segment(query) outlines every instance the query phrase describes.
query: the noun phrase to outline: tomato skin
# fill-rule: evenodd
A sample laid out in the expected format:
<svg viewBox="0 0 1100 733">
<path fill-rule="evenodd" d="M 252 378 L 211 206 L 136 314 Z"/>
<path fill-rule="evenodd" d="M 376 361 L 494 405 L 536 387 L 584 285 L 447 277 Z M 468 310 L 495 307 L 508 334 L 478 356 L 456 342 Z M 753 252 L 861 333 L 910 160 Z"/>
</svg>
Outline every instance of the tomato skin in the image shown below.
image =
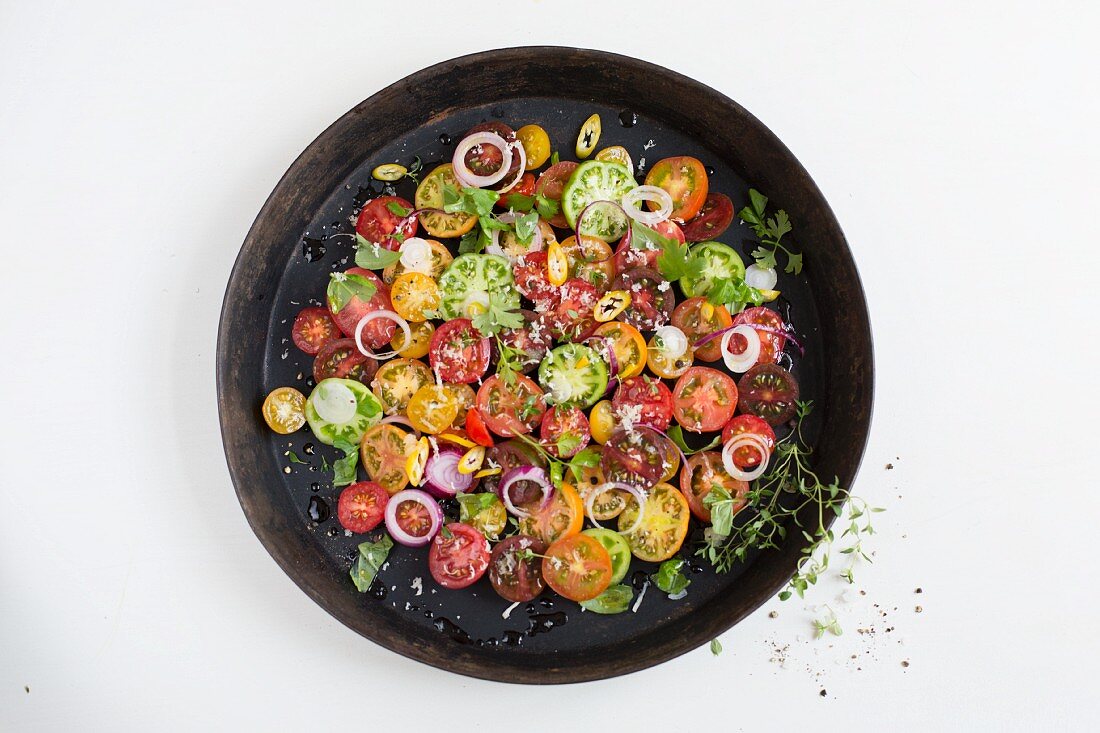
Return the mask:
<svg viewBox="0 0 1100 733">
<path fill-rule="evenodd" d="M 532 506 L 530 515 L 519 520 L 519 529 L 520 533 L 535 537 L 549 544 L 560 539 L 578 534 L 583 527 L 585 512 L 584 506 L 579 494 L 570 484 L 563 482 L 546 506 Z M 523 504 L 532 504 L 534 499 L 527 499 Z M 513 496 L 513 502 L 527 497 L 518 497 Z"/>
<path fill-rule="evenodd" d="M 612 399 L 613 410 L 620 423 L 625 413 L 633 416 L 635 406 L 641 406 L 637 411 L 638 419 L 633 420 L 634 424 L 646 424 L 665 432 L 671 423 L 674 406 L 672 392 L 661 380 L 643 375 L 623 380 Z"/>
<path fill-rule="evenodd" d="M 423 386 L 434 384 L 434 377 L 430 369 L 418 359 L 397 358 L 384 362 L 377 370 L 371 384 L 372 391 L 378 398 L 386 415 L 395 415 L 405 413 L 409 402 L 414 394 Z"/>
<path fill-rule="evenodd" d="M 503 153 L 497 147 L 490 145 L 481 145 L 471 149 L 466 154 L 464 160 L 467 166 L 474 174 L 483 176 L 492 174 L 500 170 L 503 159 Z M 515 142 L 517 138 L 514 130 L 509 126 L 501 122 L 493 121 L 476 125 L 469 130 L 464 137 L 481 132 L 491 132 L 496 134 L 508 143 Z M 511 182 L 520 165 L 519 155 L 514 151 L 508 171 L 502 180 L 489 188 L 499 189 Z"/>
<path fill-rule="evenodd" d="M 602 449 L 600 467 L 608 481 L 619 481 L 647 488 L 660 481 L 668 471 L 674 466 L 669 445 L 661 436 L 647 430 L 636 430 L 628 432 L 621 428 L 616 428 Z"/>
<path fill-rule="evenodd" d="M 669 218 L 679 221 L 686 221 L 696 216 L 702 208 L 708 194 L 709 182 L 704 165 L 697 159 L 690 156 L 675 156 L 658 161 L 650 170 L 645 179 L 645 184 L 660 187 L 671 195 L 673 202 L 673 209 Z M 647 202 L 651 210 L 655 210 L 658 206 L 653 202 Z"/>
<path fill-rule="evenodd" d="M 536 187 L 536 192 L 541 194 L 550 199 L 560 202 L 565 184 L 579 165 L 579 163 L 568 161 L 563 161 L 549 167 L 540 174 Z M 553 227 L 560 228 L 568 228 L 568 222 L 564 214 L 560 210 L 555 216 L 548 220 Z"/>
<path fill-rule="evenodd" d="M 542 390 L 535 382 L 526 376 L 516 375 L 514 386 L 508 386 L 498 375 L 493 375 L 484 381 L 477 393 L 477 408 L 487 427 L 494 433 L 502 437 L 510 437 L 531 432 L 540 422 L 546 410 L 546 406 Z"/>
<path fill-rule="evenodd" d="M 684 429 L 693 432 L 706 432 L 719 430 L 731 419 L 738 403 L 738 389 L 733 379 L 725 373 L 709 367 L 691 367 L 679 378 L 673 392 L 674 414 L 677 421 Z"/>
<path fill-rule="evenodd" d="M 468 384 L 478 381 L 484 374 L 490 361 L 490 340 L 482 336 L 474 327 L 470 319 L 459 318 L 445 322 L 437 328 L 431 340 L 429 358 L 432 369 L 445 383 Z"/>
<path fill-rule="evenodd" d="M 704 500 L 716 484 L 727 490 L 731 496 L 740 499 L 732 505 L 734 514 L 747 504 L 746 496 L 750 487 L 748 482 L 733 478 L 725 470 L 721 453 L 717 451 L 706 451 L 689 457 L 688 466 L 680 475 L 680 489 L 686 500 L 693 516 L 704 522 L 712 522 L 711 509 L 704 504 Z"/>
<path fill-rule="evenodd" d="M 615 251 L 614 260 L 616 271 L 620 273 L 633 268 L 642 267 L 653 269 L 657 267 L 656 261 L 661 251 L 657 249 L 644 249 L 636 248 L 631 245 L 632 237 L 632 231 L 628 228 Z M 656 231 L 666 237 L 674 239 L 681 244 L 687 242 L 683 231 L 674 221 L 666 220 L 651 227 Z"/>
<path fill-rule="evenodd" d="M 412 203 L 398 196 L 380 196 L 366 203 L 358 215 L 355 231 L 369 242 L 376 243 L 391 251 L 397 251 L 404 238 L 415 236 L 417 229 L 417 217 L 399 216 L 388 209 L 388 205 L 405 209 L 411 214 L 415 208 Z M 402 236 L 396 238 L 393 236 L 396 231 Z"/>
<path fill-rule="evenodd" d="M 430 572 L 434 580 L 444 588 L 455 590 L 465 588 L 476 582 L 485 572 L 489 565 L 491 553 L 488 541 L 477 529 L 470 525 L 456 522 L 448 524 L 432 540 L 428 559 Z"/>
<path fill-rule="evenodd" d="M 392 310 L 389 294 L 389 289 L 375 273 L 362 268 L 355 267 L 347 269 L 346 273 L 364 277 L 375 285 L 377 292 L 365 303 L 357 297 L 353 297 L 340 311 L 332 314 L 333 319 L 346 336 L 353 339 L 357 325 L 363 317 L 372 312 L 380 310 Z M 386 319 L 374 319 L 363 328 L 362 339 L 370 349 L 379 349 L 389 344 L 397 328 L 396 324 Z"/>
<path fill-rule="evenodd" d="M 694 297 L 681 302 L 673 311 L 672 324 L 682 330 L 688 338 L 689 346 L 694 348 L 696 343 L 705 336 L 732 325 L 733 320 L 726 306 L 709 304 L 705 297 Z M 697 359 L 708 362 L 715 362 L 722 359 L 721 338 L 714 338 L 695 350 L 694 355 Z M 709 311 L 710 316 L 705 315 Z"/>
<path fill-rule="evenodd" d="M 723 193 L 709 192 L 700 210 L 694 218 L 684 226 L 684 234 L 688 241 L 697 242 L 715 240 L 728 229 L 734 218 L 735 208 L 730 198 Z"/>
<path fill-rule="evenodd" d="M 748 308 L 735 316 L 733 320 L 733 325 L 764 326 L 768 328 L 780 331 L 785 330 L 785 325 L 781 315 L 768 308 L 760 306 Z M 761 341 L 761 350 L 756 365 L 777 362 L 786 344 L 786 338 L 779 334 L 759 329 L 755 329 Z"/>
<path fill-rule="evenodd" d="M 548 410 L 543 417 L 540 429 L 540 435 L 543 444 L 548 453 L 559 458 L 571 458 L 587 446 L 591 438 L 589 422 L 583 411 L 576 407 L 564 408 L 560 406 L 555 406 Z M 564 436 L 569 436 L 576 441 L 564 452 L 558 449 L 558 441 Z"/>
<path fill-rule="evenodd" d="M 641 525 L 636 531 L 623 534 L 635 556 L 643 561 L 660 562 L 673 556 L 680 548 L 686 538 L 691 513 L 689 505 L 683 494 L 671 485 L 660 483 L 651 489 L 646 499 L 646 508 Z M 621 532 L 631 527 L 637 518 L 638 505 L 634 497 L 628 497 L 626 509 L 618 516 L 618 526 Z"/>
<path fill-rule="evenodd" d="M 312 371 L 315 382 L 319 383 L 325 379 L 334 377 L 339 378 L 355 379 L 369 386 L 378 370 L 378 362 L 360 353 L 353 339 L 339 339 L 324 346 L 315 358 Z"/>
<path fill-rule="evenodd" d="M 291 337 L 295 346 L 305 353 L 311 355 L 315 355 L 327 344 L 342 337 L 341 331 L 330 315 L 327 308 L 312 306 L 303 309 L 296 317 L 292 327 Z"/>
<path fill-rule="evenodd" d="M 363 533 L 370 532 L 382 522 L 385 510 L 390 494 L 379 484 L 370 481 L 354 483 L 346 487 L 339 496 L 337 514 L 340 525 L 354 533 Z"/>
<path fill-rule="evenodd" d="M 540 539 L 524 535 L 516 535 L 504 539 L 493 548 L 488 571 L 491 584 L 498 595 L 511 602 L 524 603 L 532 600 L 542 593 L 545 587 L 541 570 L 541 559 L 537 557 L 525 560 L 515 556 L 526 549 L 538 555 L 545 555 L 548 545 Z"/>
<path fill-rule="evenodd" d="M 731 419 L 723 428 L 721 438 L 723 444 L 728 443 L 730 439 L 736 435 L 744 433 L 753 433 L 763 438 L 767 445 L 769 453 L 774 451 L 776 437 L 773 429 L 766 421 L 752 414 L 742 414 Z M 749 447 L 741 447 L 733 452 L 733 462 L 740 468 L 745 469 L 754 467 L 759 464 L 760 457 L 757 451 Z"/>
<path fill-rule="evenodd" d="M 521 178 L 519 183 L 497 201 L 496 207 L 507 210 L 511 207 L 510 199 L 513 194 L 517 194 L 527 196 L 534 196 L 536 185 L 536 177 L 531 173 L 524 173 Z"/>
<path fill-rule="evenodd" d="M 610 555 L 599 541 L 587 535 L 578 534 L 557 541 L 550 545 L 542 562 L 542 572 L 545 582 L 556 592 L 567 599 L 579 602 L 592 599 L 600 594 L 610 585 L 612 570 Z"/>
<path fill-rule="evenodd" d="M 479 411 L 475 406 L 467 411 L 465 424 L 465 428 L 471 440 L 480 445 L 487 447 L 493 447 L 494 441 Z"/>
</svg>

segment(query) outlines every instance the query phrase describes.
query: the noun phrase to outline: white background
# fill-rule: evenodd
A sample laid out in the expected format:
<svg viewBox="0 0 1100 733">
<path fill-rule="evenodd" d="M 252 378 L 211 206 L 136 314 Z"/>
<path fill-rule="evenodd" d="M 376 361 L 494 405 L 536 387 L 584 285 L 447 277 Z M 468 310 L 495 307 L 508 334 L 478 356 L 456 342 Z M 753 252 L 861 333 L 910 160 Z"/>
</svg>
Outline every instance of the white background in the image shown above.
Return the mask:
<svg viewBox="0 0 1100 733">
<path fill-rule="evenodd" d="M 526 719 L 534 730 L 640 729 L 792 729 L 812 725 L 868 730 L 1085 728 L 1100 718 L 1100 651 L 1094 557 L 1100 508 L 1094 470 L 1097 400 L 1095 381 L 1100 137 L 1100 14 L 1086 3 L 1059 4 L 865 3 L 629 3 L 630 10 L 568 0 L 497 3 L 340 3 L 57 3 L 0 3 L 0 138 L 2 474 L 0 489 L 0 728 L 7 730 L 293 729 L 308 726 L 392 728 L 425 716 L 492 732 Z M 248 528 L 232 490 L 220 445 L 214 390 L 214 352 L 220 300 L 237 249 L 265 198 L 294 157 L 331 121 L 374 91 L 426 65 L 487 47 L 541 43 L 597 47 L 641 57 L 697 78 L 741 102 L 779 135 L 814 175 L 845 229 L 865 283 L 876 334 L 877 400 L 873 431 L 856 491 L 889 511 L 879 517 L 875 564 L 858 568 L 855 594 L 828 583 L 802 603 L 774 601 L 721 638 L 726 652 L 716 658 L 705 648 L 628 678 L 565 688 L 520 688 L 462 678 L 405 660 L 357 637 L 311 603 L 273 563 Z M 845 634 L 814 641 L 811 621 L 829 604 Z"/>
</svg>

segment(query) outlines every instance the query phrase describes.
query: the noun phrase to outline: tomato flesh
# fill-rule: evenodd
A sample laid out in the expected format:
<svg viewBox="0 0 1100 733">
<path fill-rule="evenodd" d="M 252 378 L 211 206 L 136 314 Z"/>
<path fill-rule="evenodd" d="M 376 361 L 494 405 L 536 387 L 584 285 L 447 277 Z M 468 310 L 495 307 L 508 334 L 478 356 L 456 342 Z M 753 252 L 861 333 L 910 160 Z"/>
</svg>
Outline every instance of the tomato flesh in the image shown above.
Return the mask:
<svg viewBox="0 0 1100 733">
<path fill-rule="evenodd" d="M 437 583 L 446 589 L 461 589 L 469 586 L 481 578 L 488 568 L 491 554 L 489 544 L 485 537 L 473 526 L 461 523 L 449 523 L 432 540 L 428 558 L 430 574 Z"/>
<path fill-rule="evenodd" d="M 297 316 L 292 327 L 291 337 L 295 346 L 305 353 L 311 355 L 315 355 L 327 344 L 342 337 L 340 329 L 330 315 L 327 308 L 312 306 L 303 309 Z"/>
<path fill-rule="evenodd" d="M 546 412 L 541 422 L 540 433 L 543 445 L 550 454 L 560 458 L 571 458 L 587 446 L 591 438 L 589 422 L 584 412 L 576 407 L 555 406 Z"/>
<path fill-rule="evenodd" d="M 630 306 L 619 318 L 641 331 L 651 331 L 670 322 L 675 306 L 675 297 L 672 287 L 657 271 L 639 267 L 622 272 L 615 278 L 610 289 L 628 291 L 631 297 Z"/>
<path fill-rule="evenodd" d="M 753 433 L 763 438 L 770 452 L 774 450 L 776 436 L 771 426 L 764 420 L 752 414 L 742 414 L 731 419 L 722 430 L 721 440 L 723 444 L 728 443 L 730 439 L 736 435 L 746 433 Z M 734 450 L 732 458 L 735 464 L 740 468 L 745 469 L 754 467 L 759 464 L 760 458 L 759 452 L 750 446 L 742 446 Z"/>
<path fill-rule="evenodd" d="M 623 380 L 612 399 L 613 410 L 620 423 L 625 418 L 635 425 L 649 425 L 662 431 L 666 430 L 671 423 L 674 406 L 673 396 L 670 390 L 661 380 L 644 375 Z"/>
<path fill-rule="evenodd" d="M 709 182 L 704 165 L 697 159 L 690 156 L 675 156 L 658 161 L 650 170 L 645 179 L 646 185 L 653 185 L 661 188 L 670 194 L 673 202 L 673 209 L 669 217 L 678 221 L 686 221 L 696 216 L 702 208 L 708 194 Z M 657 205 L 653 202 L 647 202 L 651 209 L 656 209 Z"/>
<path fill-rule="evenodd" d="M 735 209 L 731 199 L 724 194 L 711 192 L 707 195 L 702 207 L 694 218 L 683 227 L 687 241 L 694 242 L 713 240 L 725 232 L 733 221 Z"/>
<path fill-rule="evenodd" d="M 676 306 L 672 316 L 672 324 L 681 329 L 688 338 L 689 346 L 695 349 L 694 354 L 697 359 L 714 363 L 722 358 L 721 338 L 716 337 L 696 349 L 695 344 L 705 336 L 733 325 L 732 317 L 725 306 L 710 304 L 705 297 L 695 297 L 688 299 Z"/>
<path fill-rule="evenodd" d="M 739 405 L 742 412 L 749 413 L 761 418 L 773 426 L 780 425 L 793 417 L 796 411 L 799 397 L 799 387 L 793 376 L 783 368 L 773 364 L 758 364 L 742 376 L 737 386 L 740 394 Z"/>
<path fill-rule="evenodd" d="M 459 318 L 444 323 L 437 328 L 431 340 L 429 356 L 432 369 L 444 382 L 469 384 L 478 381 L 484 374 L 490 361 L 490 341 L 476 330 L 469 319 Z"/>
<path fill-rule="evenodd" d="M 397 251 L 405 238 L 415 236 L 417 228 L 417 218 L 410 216 L 415 209 L 412 203 L 400 197 L 394 196 L 380 196 L 366 203 L 359 214 L 356 223 L 356 232 L 369 242 L 378 244 L 392 251 Z M 406 211 L 404 215 L 398 215 L 398 211 Z"/>
<path fill-rule="evenodd" d="M 701 521 L 708 523 L 712 521 L 710 508 L 704 504 L 704 499 L 716 486 L 720 486 L 737 500 L 732 508 L 734 512 L 739 511 L 746 503 L 745 497 L 749 489 L 748 482 L 733 478 L 725 470 L 721 453 L 714 451 L 706 451 L 689 457 L 687 466 L 680 476 L 680 487 L 692 514 Z"/>
<path fill-rule="evenodd" d="M 612 574 L 612 565 L 610 555 L 600 542 L 588 535 L 578 534 L 557 541 L 550 545 L 542 562 L 542 572 L 545 582 L 558 594 L 568 599 L 580 602 L 596 597 L 610 585 Z"/>
<path fill-rule="evenodd" d="M 738 403 L 738 392 L 736 384 L 732 378 L 723 372 L 707 367 L 692 367 L 678 380 L 673 393 L 674 413 L 677 422 L 686 430 L 697 432 L 717 431 L 724 426 L 733 415 Z"/>
<path fill-rule="evenodd" d="M 337 514 L 340 525 L 354 533 L 363 533 L 370 532 L 382 522 L 385 510 L 390 494 L 379 484 L 372 482 L 357 482 L 346 487 L 339 496 Z"/>
<path fill-rule="evenodd" d="M 538 538 L 522 535 L 515 535 L 504 539 L 493 548 L 488 571 L 491 584 L 498 595 L 511 602 L 520 603 L 531 601 L 543 592 L 545 586 L 541 570 L 541 557 L 524 557 L 528 552 L 537 555 L 544 555 L 548 545 Z"/>
<path fill-rule="evenodd" d="M 331 342 L 322 348 L 315 358 L 312 371 L 314 380 L 318 383 L 329 378 L 340 378 L 353 379 L 366 384 L 370 383 L 378 369 L 378 362 L 360 353 L 353 339 L 340 339 Z"/>
<path fill-rule="evenodd" d="M 560 203 L 565 185 L 580 163 L 569 161 L 563 161 L 549 167 L 539 177 L 536 187 L 536 192 L 548 198 Z M 552 226 L 558 228 L 568 228 L 568 221 L 563 213 L 560 211 L 548 221 Z"/>
<path fill-rule="evenodd" d="M 484 381 L 477 394 L 477 407 L 488 428 L 494 433 L 503 437 L 510 437 L 531 432 L 540 422 L 546 409 L 542 391 L 534 381 L 522 375 L 516 375 L 514 385 L 508 385 L 496 374 Z"/>
</svg>

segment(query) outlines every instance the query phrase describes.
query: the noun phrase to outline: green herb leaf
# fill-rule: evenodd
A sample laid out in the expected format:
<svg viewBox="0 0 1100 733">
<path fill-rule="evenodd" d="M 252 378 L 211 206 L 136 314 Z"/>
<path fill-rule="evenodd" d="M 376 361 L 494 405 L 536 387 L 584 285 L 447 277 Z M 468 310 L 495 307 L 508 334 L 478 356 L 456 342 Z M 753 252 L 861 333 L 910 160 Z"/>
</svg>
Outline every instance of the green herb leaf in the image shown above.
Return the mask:
<svg viewBox="0 0 1100 733">
<path fill-rule="evenodd" d="M 388 211 L 396 216 L 404 218 L 408 216 L 411 212 L 410 210 L 395 201 L 390 201 L 385 204 L 385 207 Z"/>
<path fill-rule="evenodd" d="M 592 468 L 600 465 L 601 453 L 599 449 L 593 447 L 589 447 L 582 450 L 570 459 L 568 466 L 576 482 L 582 481 L 583 477 L 583 472 L 585 468 Z"/>
<path fill-rule="evenodd" d="M 707 294 L 708 301 L 713 304 L 727 306 L 729 311 L 733 314 L 740 313 L 748 304 L 761 305 L 764 301 L 764 297 L 761 291 L 748 285 L 741 277 L 736 278 L 720 278 L 716 279 Z"/>
<path fill-rule="evenodd" d="M 516 236 L 522 244 L 530 244 L 538 227 L 538 213 L 531 212 L 522 216 L 518 217 L 514 223 Z"/>
<path fill-rule="evenodd" d="M 448 213 L 465 213 L 487 218 L 491 217 L 493 207 L 500 198 L 500 192 L 470 187 L 463 187 L 460 191 L 451 184 L 444 184 L 443 190 L 444 206 L 444 211 Z"/>
<path fill-rule="evenodd" d="M 357 298 L 365 303 L 373 297 L 376 291 L 375 285 L 364 277 L 360 275 L 339 272 L 331 274 L 327 289 L 326 298 L 330 312 L 337 313 L 345 307 L 352 298 Z"/>
<path fill-rule="evenodd" d="M 488 243 L 482 240 L 481 235 L 483 230 L 479 227 L 475 227 L 461 237 L 458 250 L 460 254 L 473 253 L 481 253 Z"/>
<path fill-rule="evenodd" d="M 657 588 L 670 595 L 678 595 L 687 589 L 691 582 L 682 572 L 682 568 L 685 563 L 684 559 L 675 558 L 664 561 L 661 565 L 654 579 Z"/>
<path fill-rule="evenodd" d="M 686 443 L 683 434 L 681 426 L 674 425 L 665 432 L 669 437 L 681 450 L 686 455 L 690 455 L 709 450 L 722 443 L 721 436 L 717 436 L 704 446 L 697 449 L 691 449 Z"/>
<path fill-rule="evenodd" d="M 551 165 L 555 165 L 560 162 L 559 154 L 556 150 L 552 152 L 550 159 Z"/>
<path fill-rule="evenodd" d="M 526 322 L 522 314 L 517 310 L 510 310 L 495 296 L 490 292 L 488 306 L 485 312 L 477 315 L 471 319 L 474 327 L 484 336 L 493 336 L 504 330 L 510 330 L 520 328 Z"/>
<path fill-rule="evenodd" d="M 500 499 L 495 494 L 482 492 L 484 493 L 463 494 L 459 494 L 457 498 L 460 508 L 460 522 L 470 522 L 481 512 L 501 503 Z"/>
<path fill-rule="evenodd" d="M 287 455 L 290 463 L 295 464 L 302 464 L 309 465 L 306 461 L 301 460 L 293 451 L 288 451 Z"/>
<path fill-rule="evenodd" d="M 542 194 L 536 194 L 536 209 L 540 217 L 544 219 L 550 219 L 557 215 L 560 211 L 560 205 L 559 201 L 545 196 Z"/>
<path fill-rule="evenodd" d="M 601 614 L 616 614 L 624 612 L 628 609 L 633 597 L 633 590 L 629 585 L 618 584 L 610 587 L 594 598 L 586 601 L 580 602 L 580 606 L 586 610 Z"/>
<path fill-rule="evenodd" d="M 631 220 L 631 246 L 640 249 L 660 249 L 661 253 L 657 259 L 657 268 L 667 280 L 672 281 L 687 277 L 698 277 L 706 266 L 702 260 L 690 256 L 690 251 L 687 245 L 661 234 L 655 230 L 636 221 Z"/>
<path fill-rule="evenodd" d="M 713 655 L 717 656 L 721 654 L 723 650 L 723 647 L 718 639 L 713 639 L 710 643 L 710 650 Z"/>
<path fill-rule="evenodd" d="M 343 458 L 337 460 L 332 464 L 334 469 L 334 486 L 338 487 L 350 485 L 356 481 L 359 456 L 358 447 L 342 440 L 337 440 L 333 446 L 345 453 Z"/>
<path fill-rule="evenodd" d="M 393 546 L 393 542 L 388 535 L 384 535 L 378 542 L 369 542 L 361 543 L 358 547 L 360 553 L 356 563 L 351 570 L 350 575 L 359 592 L 367 592 L 371 584 L 379 572 Z"/>
<path fill-rule="evenodd" d="M 356 237 L 356 248 L 355 261 L 357 266 L 369 270 L 383 269 L 397 262 L 401 256 L 399 252 L 386 249 L 378 244 L 370 242 L 357 232 Z"/>
<path fill-rule="evenodd" d="M 536 206 L 536 197 L 518 193 L 508 193 L 501 198 L 506 204 L 508 209 L 517 212 L 529 212 Z"/>
<path fill-rule="evenodd" d="M 758 218 L 762 218 L 765 212 L 768 198 L 756 190 L 750 188 L 749 193 L 752 211 L 756 213 Z"/>
<path fill-rule="evenodd" d="M 550 465 L 549 472 L 551 482 L 554 487 L 557 488 L 561 486 L 564 476 L 564 464 L 556 461 Z"/>
</svg>

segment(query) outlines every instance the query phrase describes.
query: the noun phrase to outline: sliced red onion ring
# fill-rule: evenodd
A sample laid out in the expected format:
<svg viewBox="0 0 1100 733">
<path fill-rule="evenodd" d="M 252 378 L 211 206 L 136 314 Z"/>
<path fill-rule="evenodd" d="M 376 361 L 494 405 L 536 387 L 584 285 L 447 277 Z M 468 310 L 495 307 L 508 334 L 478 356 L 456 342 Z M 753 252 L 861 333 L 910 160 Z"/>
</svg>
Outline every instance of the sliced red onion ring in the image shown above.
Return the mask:
<svg viewBox="0 0 1100 733">
<path fill-rule="evenodd" d="M 443 520 L 443 513 L 437 502 L 425 492 L 417 489 L 406 489 L 390 497 L 385 509 L 385 523 L 387 530 L 394 540 L 400 544 L 411 547 L 420 547 L 428 544 L 441 527 Z M 399 505 L 407 501 L 412 501 L 421 505 L 426 509 L 431 519 L 431 527 L 425 535 L 419 536 L 413 535 L 405 531 L 399 524 L 397 517 Z"/>
<path fill-rule="evenodd" d="M 511 262 L 516 259 L 505 252 L 499 241 L 502 231 L 494 228 L 491 233 L 491 242 L 486 248 L 486 253 L 507 257 Z M 542 250 L 543 236 L 540 228 L 536 225 L 533 237 L 524 254 L 536 252 Z M 503 224 L 513 224 L 522 214 L 509 211 L 497 217 Z"/>
<path fill-rule="evenodd" d="M 499 135 L 493 132 L 484 131 L 467 136 L 456 145 L 452 160 L 453 170 L 458 181 L 465 186 L 480 188 L 490 186 L 499 182 L 506 176 L 511 164 L 513 154 L 510 145 Z M 465 161 L 466 153 L 478 145 L 490 145 L 499 149 L 502 154 L 502 161 L 499 170 L 487 176 L 479 176 L 469 169 Z"/>
<path fill-rule="evenodd" d="M 733 478 L 745 481 L 752 481 L 760 477 L 765 471 L 770 455 L 770 450 L 764 438 L 754 433 L 741 433 L 730 439 L 723 448 L 722 453 L 723 465 L 726 470 Z M 738 467 L 733 460 L 733 452 L 744 445 L 755 448 L 760 456 L 760 462 L 752 471 L 745 471 Z"/>
<path fill-rule="evenodd" d="M 752 324 L 737 324 L 740 325 L 749 325 L 755 330 L 774 334 L 788 340 L 798 348 L 800 354 L 804 354 L 804 348 L 790 332 L 772 327 L 754 323 Z M 697 349 L 704 344 L 714 339 L 722 336 L 727 332 L 732 330 L 738 326 L 732 326 L 718 330 L 704 336 L 696 342 L 695 347 Z"/>
<path fill-rule="evenodd" d="M 394 312 L 387 310 L 377 310 L 369 313 L 362 317 L 356 327 L 354 337 L 357 347 L 363 355 L 376 360 L 384 360 L 397 356 L 399 352 L 394 350 L 380 354 L 376 354 L 365 346 L 362 340 L 362 333 L 365 326 L 374 319 L 381 318 L 392 321 L 401 328 L 404 338 L 403 344 L 412 344 L 411 330 L 407 321 Z"/>
<path fill-rule="evenodd" d="M 620 534 L 630 534 L 640 527 L 644 518 L 647 496 L 641 488 L 621 482 L 608 482 L 595 487 L 589 492 L 585 500 L 585 512 L 587 517 L 597 528 L 605 528 L 594 518 L 594 504 L 597 498 L 608 490 L 620 490 L 631 494 L 638 503 L 639 509 L 636 519 L 628 529 L 620 531 Z"/>
<path fill-rule="evenodd" d="M 740 324 L 726 331 L 723 335 L 721 341 L 721 352 L 725 365 L 732 371 L 738 373 L 745 373 L 755 365 L 760 355 L 761 347 L 760 337 L 754 327 L 745 324 Z M 742 335 L 746 341 L 746 348 L 740 353 L 733 353 L 730 347 L 732 337 L 736 334 Z"/>
<path fill-rule="evenodd" d="M 608 364 L 610 374 L 617 375 L 619 371 L 617 356 L 615 352 L 612 339 L 608 337 L 593 336 L 586 339 L 585 343 L 595 349 L 604 359 Z"/>
<path fill-rule="evenodd" d="M 612 394 L 619 385 L 619 380 L 617 376 L 613 376 L 608 380 L 608 384 L 603 397 L 607 397 Z"/>
<path fill-rule="evenodd" d="M 760 268 L 758 265 L 754 264 L 747 267 L 744 276 L 745 283 L 751 287 L 761 290 L 773 290 L 777 282 L 777 274 L 775 269 L 771 268 Z"/>
<path fill-rule="evenodd" d="M 662 188 L 651 185 L 643 185 L 635 188 L 626 193 L 622 199 L 622 208 L 626 215 L 644 225 L 652 226 L 668 219 L 673 209 L 673 202 L 670 194 Z M 641 207 L 644 201 L 651 201 L 659 204 L 660 208 L 656 211 L 647 211 Z"/>
<path fill-rule="evenodd" d="M 525 150 L 519 141 L 515 141 L 509 145 L 515 148 L 520 158 L 520 164 L 516 171 L 514 180 L 503 188 L 499 189 L 499 193 L 503 194 L 509 191 L 519 183 L 526 170 L 527 159 L 526 158 Z"/>
<path fill-rule="evenodd" d="M 465 492 L 473 485 L 474 479 L 473 474 L 463 474 L 457 468 L 463 452 L 448 449 L 444 449 L 435 452 L 428 458 L 424 473 L 426 489 L 434 496 L 438 498 L 451 498 L 461 492 Z"/>
<path fill-rule="evenodd" d="M 576 233 L 578 237 L 587 236 L 607 242 L 612 242 L 621 239 L 629 229 L 629 218 L 621 205 L 611 201 L 600 200 L 592 202 L 582 210 L 576 221 Z M 601 220 L 610 226 L 613 224 L 615 228 L 606 234 L 598 233 Z M 594 232 L 586 230 L 586 228 L 598 227 Z"/>
<path fill-rule="evenodd" d="M 545 507 L 551 499 L 554 492 L 546 469 L 536 466 L 523 466 L 511 469 L 504 474 L 498 488 L 499 495 L 509 513 L 520 518 L 529 517 L 530 513 L 515 506 L 511 498 L 511 487 L 519 481 L 531 481 L 539 486 L 543 494 L 543 498 L 540 504 L 540 508 Z"/>
</svg>

